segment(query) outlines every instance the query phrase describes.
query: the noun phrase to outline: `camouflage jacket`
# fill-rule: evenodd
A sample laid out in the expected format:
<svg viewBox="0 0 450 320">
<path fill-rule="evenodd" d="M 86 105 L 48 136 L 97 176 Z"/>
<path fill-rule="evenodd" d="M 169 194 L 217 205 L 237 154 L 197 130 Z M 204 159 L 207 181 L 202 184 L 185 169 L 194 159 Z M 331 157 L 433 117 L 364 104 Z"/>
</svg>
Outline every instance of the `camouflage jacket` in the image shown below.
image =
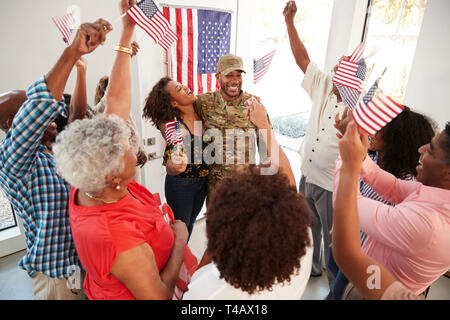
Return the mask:
<svg viewBox="0 0 450 320">
<path fill-rule="evenodd" d="M 224 100 L 220 90 L 199 95 L 195 107 L 197 113 L 202 118 L 205 129 L 204 139 L 207 139 L 213 142 L 209 146 L 210 149 L 203 155 L 207 157 L 206 161 L 212 165 L 210 173 L 208 177 L 208 194 L 217 182 L 222 179 L 227 170 L 237 165 L 248 165 L 256 162 L 255 158 L 256 146 L 258 142 L 257 129 L 252 122 L 248 119 L 246 115 L 248 107 L 243 104 L 251 97 L 250 94 L 242 92 L 240 96 L 235 100 L 229 101 Z"/>
</svg>

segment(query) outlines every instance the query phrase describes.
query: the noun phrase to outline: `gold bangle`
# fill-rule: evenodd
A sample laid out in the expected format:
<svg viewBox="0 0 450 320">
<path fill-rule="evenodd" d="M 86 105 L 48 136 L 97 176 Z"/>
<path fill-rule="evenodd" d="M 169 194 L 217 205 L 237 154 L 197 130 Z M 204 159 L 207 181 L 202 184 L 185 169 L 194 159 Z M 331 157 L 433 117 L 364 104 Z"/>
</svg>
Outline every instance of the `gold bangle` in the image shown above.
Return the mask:
<svg viewBox="0 0 450 320">
<path fill-rule="evenodd" d="M 123 52 L 129 54 L 131 56 L 132 56 L 133 51 L 131 47 L 129 47 L 123 46 L 119 44 L 119 45 L 116 46 L 114 50 L 117 51 Z"/>
</svg>

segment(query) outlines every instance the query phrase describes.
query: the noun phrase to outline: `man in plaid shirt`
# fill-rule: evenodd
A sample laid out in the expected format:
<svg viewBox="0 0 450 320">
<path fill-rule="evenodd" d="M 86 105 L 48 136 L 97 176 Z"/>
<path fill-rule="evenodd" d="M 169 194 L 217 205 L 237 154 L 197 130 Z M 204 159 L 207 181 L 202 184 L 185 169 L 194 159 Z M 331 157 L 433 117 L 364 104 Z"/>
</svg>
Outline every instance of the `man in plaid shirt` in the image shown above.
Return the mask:
<svg viewBox="0 0 450 320">
<path fill-rule="evenodd" d="M 108 22 L 100 19 L 93 23 L 86 23 L 81 25 L 72 44 L 65 49 L 55 66 L 28 89 L 27 93 L 16 91 L 0 96 L 0 127 L 7 133 L 0 145 L 0 185 L 14 208 L 15 213 L 20 216 L 25 230 L 27 248 L 26 254 L 18 264 L 33 278 L 33 292 L 38 299 L 77 299 L 84 298 L 84 294 L 79 290 L 69 290 L 69 279 L 80 274 L 80 265 L 71 233 L 69 220 L 68 205 L 70 188 L 56 172 L 53 156 L 46 146 L 57 135 L 55 120 L 58 115 L 67 116 L 66 106 L 62 97 L 67 80 L 74 65 L 84 54 L 92 52 L 96 47 L 104 42 L 106 35 L 112 28 Z"/>
</svg>

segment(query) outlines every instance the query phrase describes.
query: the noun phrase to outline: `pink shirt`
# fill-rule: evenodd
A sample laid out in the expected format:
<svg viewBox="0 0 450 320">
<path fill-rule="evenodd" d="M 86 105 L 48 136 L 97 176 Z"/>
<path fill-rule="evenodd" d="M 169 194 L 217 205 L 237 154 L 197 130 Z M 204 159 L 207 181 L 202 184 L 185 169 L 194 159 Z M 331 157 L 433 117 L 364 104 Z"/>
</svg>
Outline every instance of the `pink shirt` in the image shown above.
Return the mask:
<svg viewBox="0 0 450 320">
<path fill-rule="evenodd" d="M 358 207 L 361 230 L 369 234 L 363 246 L 364 252 L 387 268 L 393 276 L 416 294 L 420 294 L 439 277 L 450 269 L 450 190 L 426 186 L 416 181 L 404 181 L 379 168 L 370 158 L 366 157 L 361 170 L 361 177 L 376 192 L 387 201 L 394 203 L 395 207 L 358 195 Z M 334 196 L 339 184 L 339 172 L 342 162 L 340 158 L 336 162 Z"/>
</svg>

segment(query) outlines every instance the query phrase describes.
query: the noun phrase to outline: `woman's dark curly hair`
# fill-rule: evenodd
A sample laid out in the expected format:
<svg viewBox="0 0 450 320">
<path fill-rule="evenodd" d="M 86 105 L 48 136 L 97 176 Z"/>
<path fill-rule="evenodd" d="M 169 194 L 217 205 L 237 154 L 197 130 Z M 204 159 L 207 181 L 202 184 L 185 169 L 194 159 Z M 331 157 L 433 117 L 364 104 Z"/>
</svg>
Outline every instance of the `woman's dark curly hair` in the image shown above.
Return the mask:
<svg viewBox="0 0 450 320">
<path fill-rule="evenodd" d="M 252 294 L 259 291 L 270 290 L 274 284 L 286 281 L 290 282 L 290 277 L 300 270 L 300 259 L 305 255 L 307 247 L 311 245 L 309 230 L 311 223 L 310 213 L 302 194 L 298 193 L 295 187 L 290 185 L 286 175 L 279 173 L 271 176 L 260 174 L 261 166 L 250 165 L 230 172 L 216 187 L 207 205 L 206 222 L 206 229 L 208 241 L 207 252 L 216 264 L 221 275 L 230 285 Z"/>
<path fill-rule="evenodd" d="M 405 106 L 404 110 L 377 134 L 381 134 L 382 143 L 382 147 L 379 153 L 378 164 L 382 169 L 389 172 L 398 178 L 403 179 L 413 176 L 417 176 L 416 168 L 420 155 L 418 150 L 421 146 L 429 143 L 435 135 L 435 129 L 436 125 L 429 119 L 425 116 L 419 113 L 413 111 L 408 107 Z"/>
<path fill-rule="evenodd" d="M 181 120 L 181 112 L 179 109 L 172 107 L 172 99 L 171 95 L 167 92 L 166 87 L 167 85 L 172 79 L 168 77 L 163 77 L 155 84 L 148 96 L 146 100 L 143 112 L 143 118 L 151 120 L 156 127 L 161 130 L 167 121 L 172 121 L 176 117 Z"/>
<path fill-rule="evenodd" d="M 447 164 L 450 164 L 450 122 L 447 122 L 445 128 L 443 132 L 444 134 L 444 138 L 441 143 L 442 144 L 441 146 L 445 153 L 446 157 L 445 161 L 446 161 Z"/>
</svg>

